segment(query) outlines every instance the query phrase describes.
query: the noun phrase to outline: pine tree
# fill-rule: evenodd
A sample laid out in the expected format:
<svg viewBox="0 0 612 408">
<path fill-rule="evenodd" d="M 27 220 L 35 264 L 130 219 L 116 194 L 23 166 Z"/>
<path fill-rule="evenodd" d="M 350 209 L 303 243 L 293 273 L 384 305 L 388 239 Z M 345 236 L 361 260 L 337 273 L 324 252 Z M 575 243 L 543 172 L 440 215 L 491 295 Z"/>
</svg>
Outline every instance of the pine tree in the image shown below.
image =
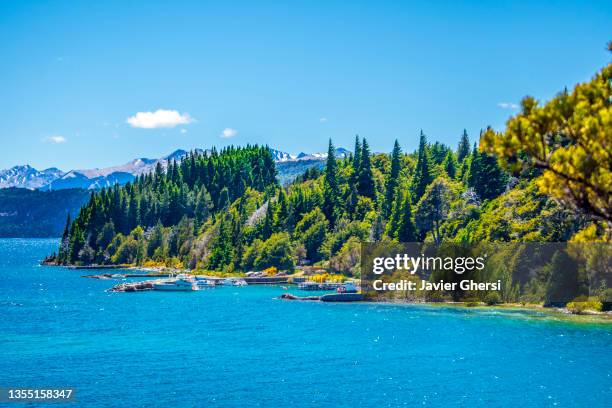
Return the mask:
<svg viewBox="0 0 612 408">
<path fill-rule="evenodd" d="M 418 201 L 424 193 L 426 188 L 433 180 L 431 160 L 429 154 L 426 137 L 421 129 L 417 162 L 410 189 L 411 191 L 413 202 L 418 202 Z"/>
<path fill-rule="evenodd" d="M 275 214 L 274 223 L 274 227 L 275 231 L 285 231 L 287 227 L 287 219 L 289 215 L 289 205 L 287 197 L 285 190 L 281 188 L 278 195 L 277 200 L 277 209 Z"/>
<path fill-rule="evenodd" d="M 394 199 L 391 213 L 389 219 L 387 223 L 385 232 L 388 237 L 392 239 L 395 238 L 401 217 L 402 194 L 398 190 Z"/>
<path fill-rule="evenodd" d="M 454 157 L 453 152 L 449 151 L 442 165 L 447 175 L 452 179 L 456 178 L 457 168 L 457 164 Z"/>
<path fill-rule="evenodd" d="M 358 190 L 359 194 L 363 196 L 368 197 L 374 200 L 375 198 L 375 188 L 372 169 L 371 162 L 369 147 L 366 139 L 363 139 L 358 181 Z"/>
<path fill-rule="evenodd" d="M 473 188 L 481 199 L 485 200 L 495 198 L 504 192 L 508 178 L 507 174 L 500 168 L 495 157 L 477 150 L 473 150 L 467 181 L 469 186 Z"/>
<path fill-rule="evenodd" d="M 209 258 L 209 268 L 213 270 L 221 270 L 227 266 L 232 262 L 233 251 L 231 217 L 232 216 L 225 214 L 221 216 L 218 234 L 213 244 Z"/>
<path fill-rule="evenodd" d="M 229 192 L 226 186 L 221 191 L 219 195 L 219 199 L 217 207 L 217 209 L 222 209 L 227 207 L 230 203 Z"/>
<path fill-rule="evenodd" d="M 355 138 L 354 153 L 351 162 L 351 166 L 352 170 L 350 178 L 350 184 L 357 185 L 359 177 L 359 174 L 361 163 L 362 146 L 358 135 L 356 135 Z"/>
<path fill-rule="evenodd" d="M 469 139 L 467 133 L 467 132 L 464 128 L 464 130 L 457 148 L 457 161 L 460 165 L 461 164 L 465 158 L 469 156 L 470 152 Z"/>
<path fill-rule="evenodd" d="M 324 183 L 324 189 L 323 193 L 324 197 L 323 207 L 323 211 L 330 224 L 330 228 L 333 228 L 337 219 L 339 210 L 339 194 L 340 194 L 338 182 L 337 165 L 335 154 L 335 148 L 330 138 L 328 149 L 328 153 L 325 172 Z"/>
<path fill-rule="evenodd" d="M 261 235 L 261 239 L 264 241 L 268 239 L 272 235 L 273 231 L 274 223 L 274 206 L 271 200 L 268 200 L 264 222 L 262 229 Z"/>
<path fill-rule="evenodd" d="M 129 199 L 128 209 L 127 222 L 128 227 L 126 228 L 130 231 L 136 227 L 140 224 L 140 213 L 139 204 L 133 191 L 133 189 Z"/>
<path fill-rule="evenodd" d="M 71 218 L 70 213 L 68 213 L 66 219 L 65 227 L 62 235 L 62 239 L 60 245 L 58 257 L 58 263 L 65 264 L 68 260 L 69 253 L 70 249 L 70 234 Z"/>
<path fill-rule="evenodd" d="M 412 218 L 411 199 L 407 193 L 402 203 L 400 212 L 401 214 L 397 231 L 396 236 L 399 242 L 413 242 L 417 241 L 417 235 L 416 228 L 414 222 Z"/>
<path fill-rule="evenodd" d="M 353 164 L 353 170 L 354 180 L 355 182 L 358 178 L 359 172 L 360 171 L 361 161 L 362 149 L 359 137 L 360 136 L 356 135 L 355 140 L 354 152 L 354 156 L 352 164 Z"/>
<path fill-rule="evenodd" d="M 85 236 L 83 231 L 78 224 L 73 224 L 71 228 L 70 237 L 71 237 L 70 244 L 69 254 L 68 258 L 68 262 L 72 264 L 79 260 L 79 253 L 83 248 L 85 244 Z"/>
<path fill-rule="evenodd" d="M 391 169 L 386 181 L 385 190 L 385 200 L 383 206 L 383 217 L 387 218 L 391 212 L 397 188 L 400 171 L 401 149 L 397 140 L 395 140 L 394 146 L 391 157 Z"/>
<path fill-rule="evenodd" d="M 452 150 L 442 143 L 438 142 L 433 143 L 435 144 L 429 146 L 429 151 L 431 159 L 434 164 L 438 165 L 442 164 L 446 157 L 448 152 Z"/>
<path fill-rule="evenodd" d="M 346 210 L 349 218 L 354 219 L 359 198 L 359 194 L 355 183 L 351 183 L 347 190 L 346 201 Z"/>
</svg>

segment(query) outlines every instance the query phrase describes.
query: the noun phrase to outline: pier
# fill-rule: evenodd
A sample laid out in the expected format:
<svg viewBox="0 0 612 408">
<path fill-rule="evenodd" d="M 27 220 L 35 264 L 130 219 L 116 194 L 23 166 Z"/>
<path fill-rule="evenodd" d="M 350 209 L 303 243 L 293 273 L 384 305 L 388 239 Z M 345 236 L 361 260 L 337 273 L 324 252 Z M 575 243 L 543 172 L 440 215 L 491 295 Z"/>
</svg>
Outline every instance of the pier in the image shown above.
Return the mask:
<svg viewBox="0 0 612 408">
<path fill-rule="evenodd" d="M 286 300 L 312 301 L 333 302 L 353 302 L 364 301 L 364 296 L 360 293 L 349 293 L 327 294 L 319 296 L 303 296 L 305 297 L 298 296 L 288 293 L 284 293 L 278 298 Z"/>
<path fill-rule="evenodd" d="M 321 283 L 309 281 L 307 282 L 299 283 L 298 288 L 301 290 L 309 291 L 326 290 L 336 290 L 344 284 L 340 282 L 325 282 Z"/>
</svg>

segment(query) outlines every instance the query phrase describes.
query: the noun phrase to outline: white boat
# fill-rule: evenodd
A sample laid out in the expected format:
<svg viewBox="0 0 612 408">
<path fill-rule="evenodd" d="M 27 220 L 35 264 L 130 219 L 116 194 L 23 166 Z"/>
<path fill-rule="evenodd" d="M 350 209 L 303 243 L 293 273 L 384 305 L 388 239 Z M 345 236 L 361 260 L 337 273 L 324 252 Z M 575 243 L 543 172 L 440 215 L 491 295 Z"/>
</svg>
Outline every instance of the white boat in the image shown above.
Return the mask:
<svg viewBox="0 0 612 408">
<path fill-rule="evenodd" d="M 223 285 L 226 286 L 247 286 L 247 282 L 243 279 L 233 278 L 227 278 L 223 280 Z"/>
<path fill-rule="evenodd" d="M 208 288 L 213 287 L 215 286 L 215 282 L 212 280 L 206 278 L 200 277 L 195 277 L 195 281 L 198 288 Z"/>
<path fill-rule="evenodd" d="M 337 293 L 357 293 L 358 291 L 357 287 L 351 282 L 346 282 L 337 288 Z"/>
<path fill-rule="evenodd" d="M 196 280 L 181 277 L 173 280 L 168 280 L 160 281 L 153 283 L 153 290 L 166 291 L 193 291 L 198 290 L 198 286 L 195 281 Z"/>
</svg>

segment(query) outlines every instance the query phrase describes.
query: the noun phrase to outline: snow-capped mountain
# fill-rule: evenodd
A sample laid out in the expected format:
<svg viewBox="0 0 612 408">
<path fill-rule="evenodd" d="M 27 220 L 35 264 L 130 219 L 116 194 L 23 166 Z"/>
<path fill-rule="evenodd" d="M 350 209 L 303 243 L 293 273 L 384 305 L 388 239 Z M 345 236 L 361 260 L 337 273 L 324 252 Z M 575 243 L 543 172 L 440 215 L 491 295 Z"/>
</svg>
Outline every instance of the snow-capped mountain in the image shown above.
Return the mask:
<svg viewBox="0 0 612 408">
<path fill-rule="evenodd" d="M 17 187 L 31 189 L 37 189 L 46 185 L 47 185 L 65 174 L 60 170 L 56 168 L 50 168 L 40 171 L 28 165 L 20 165 L 4 170 L 0 170 L 0 188 Z"/>
<path fill-rule="evenodd" d="M 159 162 L 165 170 L 169 161 L 175 160 L 179 161 L 189 152 L 179 149 L 166 156 L 159 159 L 138 158 L 122 165 L 104 168 L 99 168 L 80 170 L 71 170 L 59 178 L 42 187 L 41 190 L 56 190 L 72 188 L 99 189 L 112 186 L 115 184 L 125 184 L 132 181 L 139 176 L 154 171 Z M 199 148 L 196 152 L 202 152 Z"/>
<path fill-rule="evenodd" d="M 298 156 L 290 154 L 289 153 L 274 149 L 271 148 L 269 149 L 273 157 L 275 162 L 283 162 L 295 160 Z"/>
<path fill-rule="evenodd" d="M 325 160 L 327 157 L 327 152 L 321 153 L 307 153 L 301 152 L 297 155 L 270 148 L 270 152 L 271 152 L 275 162 L 285 162 L 303 160 Z M 338 148 L 335 150 L 337 158 L 341 158 L 348 157 L 350 152 L 343 148 Z"/>
<path fill-rule="evenodd" d="M 158 163 L 165 169 L 170 161 L 179 161 L 189 153 L 187 151 L 179 149 L 166 156 L 158 159 L 138 158 L 121 165 L 103 168 L 99 168 L 72 170 L 65 173 L 55 167 L 40 171 L 28 165 L 16 166 L 10 169 L 0 171 L 0 188 L 16 187 L 21 188 L 47 190 L 58 190 L 74 188 L 89 189 L 98 189 L 118 184 L 125 184 L 132 181 L 139 176 L 154 171 Z M 312 162 L 321 161 L 327 159 L 327 153 L 301 153 L 296 155 L 274 149 L 270 149 L 275 162 L 279 163 L 304 162 Z M 348 156 L 349 152 L 343 148 L 336 148 L 336 157 L 341 158 Z M 208 153 L 209 150 L 195 149 L 196 154 Z"/>
<path fill-rule="evenodd" d="M 301 152 L 296 156 L 296 160 L 323 160 L 327 158 L 328 154 L 327 152 L 319 153 L 312 153 L 308 154 L 308 153 Z M 350 151 L 341 147 L 335 149 L 336 158 L 344 158 L 349 156 Z"/>
</svg>

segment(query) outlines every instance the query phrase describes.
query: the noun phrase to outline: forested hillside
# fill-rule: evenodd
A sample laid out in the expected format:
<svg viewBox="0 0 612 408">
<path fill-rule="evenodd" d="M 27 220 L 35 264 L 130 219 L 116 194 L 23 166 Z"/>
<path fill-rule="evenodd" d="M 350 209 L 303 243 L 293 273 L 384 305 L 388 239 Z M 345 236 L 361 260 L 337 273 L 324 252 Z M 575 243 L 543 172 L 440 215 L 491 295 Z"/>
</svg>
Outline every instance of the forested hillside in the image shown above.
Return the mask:
<svg viewBox="0 0 612 408">
<path fill-rule="evenodd" d="M 0 237 L 61 237 L 67 214 L 76 215 L 83 204 L 87 202 L 91 192 L 86 190 L 78 189 L 45 192 L 20 188 L 6 188 L 0 190 Z"/>
<path fill-rule="evenodd" d="M 337 160 L 333 143 L 329 141 L 327 161 L 323 169 L 311 168 L 285 188 L 277 185 L 275 164 L 268 149 L 260 146 L 232 147 L 206 154 L 192 153 L 178 164 L 172 162 L 165 173 L 161 168 L 123 187 L 116 186 L 94 194 L 72 223 L 67 223 L 57 261 L 63 264 L 115 264 L 162 265 L 202 270 L 243 271 L 273 267 L 291 272 L 297 264 L 316 264 L 332 272 L 359 276 L 360 243 L 384 241 L 412 242 L 416 241 L 474 243 L 485 241 L 533 242 L 550 241 L 610 241 L 610 149 L 610 74 L 612 69 L 609 65 L 588 84 L 580 85 L 571 95 L 567 92 L 540 108 L 530 97 L 524 100 L 522 112 L 510 121 L 507 133 L 496 134 L 489 129 L 473 141 L 464 130 L 455 149 L 437 142 L 431 144 L 423 132 L 418 135 L 419 146 L 416 152 L 405 153 L 397 140 L 389 154 L 372 154 L 367 139 L 356 137 L 353 154 Z M 544 296 L 551 275 L 541 275 L 528 282 L 533 297 Z M 583 98 L 600 110 L 585 112 Z M 521 291 L 503 295 L 516 299 Z M 579 119 L 589 124 L 580 128 Z M 542 118 L 552 118 L 544 126 Z"/>
</svg>

